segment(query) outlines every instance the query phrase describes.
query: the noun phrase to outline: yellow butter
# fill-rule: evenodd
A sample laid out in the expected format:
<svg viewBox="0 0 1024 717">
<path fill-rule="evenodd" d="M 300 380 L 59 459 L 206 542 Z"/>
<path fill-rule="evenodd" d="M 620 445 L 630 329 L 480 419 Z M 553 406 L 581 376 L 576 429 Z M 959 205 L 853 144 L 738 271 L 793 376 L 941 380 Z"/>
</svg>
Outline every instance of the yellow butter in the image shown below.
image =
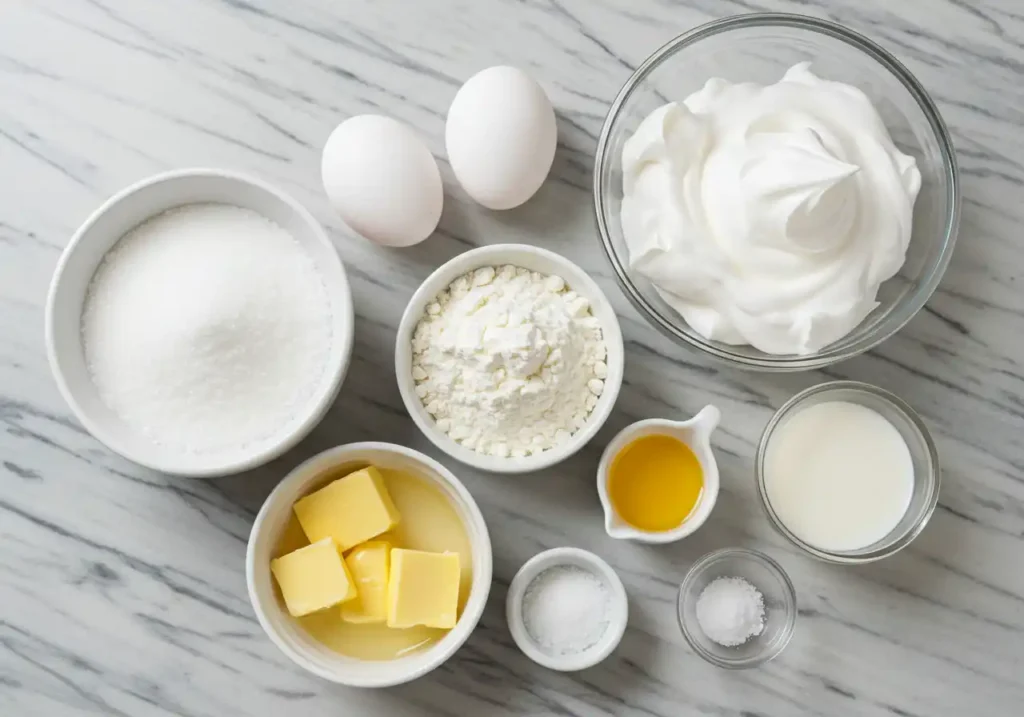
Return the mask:
<svg viewBox="0 0 1024 717">
<path fill-rule="evenodd" d="M 288 611 L 293 616 L 303 616 L 351 600 L 357 596 L 356 588 L 342 555 L 333 539 L 329 537 L 272 560 L 271 570 L 278 583 Z"/>
<path fill-rule="evenodd" d="M 460 563 L 458 553 L 438 553 L 396 548 L 391 551 L 391 562 L 387 596 L 388 601 L 387 626 L 395 628 L 405 628 L 419 625 L 438 628 L 452 628 L 456 625 L 460 576 Z"/>
<path fill-rule="evenodd" d="M 299 500 L 294 506 L 294 511 L 303 530 L 312 543 L 327 537 L 333 537 L 343 552 L 392 528 L 399 522 L 399 515 L 384 484 L 383 477 L 377 469 L 371 466 L 352 473 Z"/>
<path fill-rule="evenodd" d="M 371 541 L 358 546 L 345 556 L 345 561 L 354 580 L 358 594 L 358 599 L 344 603 L 341 607 L 341 617 L 343 621 L 354 623 L 384 623 L 387 616 L 387 591 L 391 545 L 385 541 Z"/>
</svg>

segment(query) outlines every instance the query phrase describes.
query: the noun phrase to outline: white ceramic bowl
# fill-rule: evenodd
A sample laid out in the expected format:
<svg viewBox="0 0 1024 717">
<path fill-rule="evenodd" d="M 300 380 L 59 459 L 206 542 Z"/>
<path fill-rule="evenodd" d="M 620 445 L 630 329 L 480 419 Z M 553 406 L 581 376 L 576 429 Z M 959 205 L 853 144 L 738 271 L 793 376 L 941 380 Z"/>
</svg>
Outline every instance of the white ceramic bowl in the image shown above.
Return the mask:
<svg viewBox="0 0 1024 717">
<path fill-rule="evenodd" d="M 483 470 L 500 473 L 522 473 L 534 471 L 554 465 L 579 451 L 597 432 L 609 416 L 619 393 L 623 375 L 624 353 L 621 331 L 613 307 L 599 287 L 580 267 L 554 252 L 527 245 L 513 244 L 500 244 L 473 249 L 454 258 L 433 272 L 414 293 L 405 310 L 398 328 L 395 355 L 397 383 L 406 408 L 416 424 L 437 447 L 459 461 Z M 608 375 L 604 381 L 604 390 L 584 427 L 563 444 L 540 453 L 520 458 L 491 456 L 466 448 L 440 431 L 415 392 L 415 382 L 412 377 L 412 335 L 425 310 L 426 305 L 451 284 L 456 278 L 481 267 L 507 264 L 562 277 L 570 288 L 589 300 L 595 317 L 600 321 L 607 350 Z"/>
<path fill-rule="evenodd" d="M 564 547 L 547 550 L 528 560 L 519 570 L 510 584 L 506 600 L 506 616 L 511 635 L 519 648 L 533 661 L 550 669 L 567 672 L 581 670 L 595 665 L 607 658 L 620 643 L 628 622 L 628 598 L 621 580 L 609 564 L 593 553 L 581 549 Z M 575 566 L 590 572 L 603 581 L 611 596 L 611 617 L 608 628 L 600 640 L 588 649 L 578 653 L 560 656 L 547 653 L 537 644 L 526 629 L 522 612 L 523 597 L 532 580 L 546 570 L 560 565 Z"/>
<path fill-rule="evenodd" d="M 186 169 L 159 174 L 127 187 L 100 206 L 75 233 L 59 260 L 51 284 L 46 308 L 45 331 L 49 361 L 59 389 L 76 416 L 91 434 L 115 452 L 139 464 L 168 473 L 197 477 L 209 477 L 242 471 L 271 460 L 297 444 L 319 422 L 336 397 L 350 361 L 353 342 L 353 309 L 348 280 L 336 251 L 321 226 L 306 209 L 290 197 L 259 180 L 236 173 L 209 169 Z M 202 202 L 224 203 L 252 209 L 288 230 L 313 259 L 324 280 L 333 318 L 333 343 L 323 376 L 308 404 L 272 439 L 251 447 L 211 455 L 191 454 L 156 444 L 127 425 L 103 403 L 88 373 L 81 340 L 80 321 L 87 288 L 102 258 L 124 234 L 151 217 L 178 206 Z"/>
<path fill-rule="evenodd" d="M 415 450 L 388 443 L 367 442 L 340 446 L 321 453 L 303 463 L 288 474 L 266 500 L 255 520 L 249 539 L 246 558 L 246 576 L 250 600 L 261 625 L 273 642 L 299 666 L 327 680 L 355 687 L 385 687 L 411 681 L 441 665 L 464 643 L 478 623 L 486 603 L 491 584 L 492 568 L 491 544 L 485 522 L 474 500 L 459 480 L 438 462 Z M 472 584 L 468 600 L 456 625 L 445 637 L 430 647 L 390 661 L 364 661 L 342 655 L 313 640 L 286 611 L 273 586 L 270 567 L 273 551 L 289 521 L 294 503 L 317 486 L 326 471 L 349 465 L 354 469 L 367 465 L 406 470 L 431 482 L 449 498 L 465 526 L 472 553 Z"/>
</svg>

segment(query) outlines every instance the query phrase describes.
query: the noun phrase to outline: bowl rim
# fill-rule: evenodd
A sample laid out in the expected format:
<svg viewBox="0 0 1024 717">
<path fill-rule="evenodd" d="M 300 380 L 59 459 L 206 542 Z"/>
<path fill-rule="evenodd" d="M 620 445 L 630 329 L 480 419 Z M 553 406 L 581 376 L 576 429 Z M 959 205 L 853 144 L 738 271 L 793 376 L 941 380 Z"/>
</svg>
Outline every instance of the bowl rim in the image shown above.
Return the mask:
<svg viewBox="0 0 1024 717">
<path fill-rule="evenodd" d="M 108 198 L 78 227 L 59 257 L 50 282 L 45 306 L 44 331 L 48 362 L 59 391 L 75 416 L 91 435 L 115 453 L 143 467 L 169 474 L 197 478 L 210 478 L 241 472 L 263 464 L 281 455 L 299 443 L 323 418 L 338 395 L 349 366 L 354 342 L 354 308 L 350 286 L 344 266 L 337 251 L 325 230 L 308 209 L 290 195 L 268 183 L 251 175 L 231 170 L 198 167 L 176 169 L 157 173 L 128 185 Z M 293 430 L 256 452 L 229 462 L 220 462 L 207 466 L 182 467 L 173 463 L 153 459 L 151 455 L 123 443 L 106 430 L 105 426 L 82 407 L 64 374 L 60 358 L 57 354 L 54 332 L 54 315 L 58 289 L 73 255 L 87 239 L 96 223 L 116 206 L 133 200 L 135 196 L 159 184 L 197 178 L 216 179 L 248 186 L 273 197 L 285 205 L 308 228 L 311 237 L 328 249 L 328 275 L 322 278 L 334 286 L 341 313 L 342 334 L 334 339 L 338 346 L 338 361 L 336 365 L 327 364 L 324 371 L 333 373 L 330 382 L 322 386 L 309 404 L 309 413 Z"/>
<path fill-rule="evenodd" d="M 740 670 L 760 666 L 774 659 L 783 652 L 793 636 L 798 610 L 797 594 L 794 584 L 785 569 L 772 557 L 756 549 L 743 547 L 725 547 L 709 552 L 697 560 L 688 570 L 680 584 L 676 599 L 676 619 L 684 638 L 691 648 L 701 657 L 712 664 L 730 670 Z M 787 614 L 785 634 L 772 651 L 754 657 L 736 660 L 727 660 L 707 651 L 692 635 L 683 618 L 683 607 L 684 597 L 690 584 L 709 566 L 717 561 L 729 557 L 734 557 L 759 563 L 778 576 L 793 604 L 793 609 Z"/>
<path fill-rule="evenodd" d="M 412 681 L 432 671 L 450 658 L 468 639 L 481 619 L 490 594 L 493 572 L 493 552 L 488 528 L 480 508 L 470 492 L 460 480 L 440 462 L 415 449 L 387 442 L 367 441 L 339 445 L 317 453 L 293 468 L 275 487 L 264 501 L 253 523 L 246 546 L 245 565 L 246 588 L 251 606 L 263 631 L 280 651 L 298 666 L 328 681 L 353 687 L 373 688 L 390 687 Z M 471 549 L 482 557 L 483 570 L 473 570 L 474 588 L 455 627 L 441 640 L 426 651 L 437 653 L 415 669 L 404 672 L 397 671 L 377 679 L 351 679 L 332 671 L 324 670 L 294 649 L 282 638 L 270 620 L 256 585 L 256 562 L 255 547 L 269 512 L 282 501 L 301 490 L 300 486 L 323 473 L 310 470 L 319 462 L 343 463 L 346 458 L 373 451 L 393 453 L 424 465 L 441 478 L 462 500 L 472 522 L 479 534 L 479 539 L 471 542 Z M 452 634 L 454 639 L 444 642 Z"/>
<path fill-rule="evenodd" d="M 457 255 L 433 271 L 419 286 L 406 305 L 397 330 L 395 349 L 395 371 L 397 384 L 406 410 L 422 433 L 438 448 L 454 459 L 483 471 L 505 474 L 529 473 L 553 466 L 578 452 L 595 436 L 611 414 L 621 388 L 623 378 L 625 354 L 620 324 L 611 302 L 593 279 L 579 266 L 556 252 L 526 244 L 504 243 L 478 247 Z M 602 332 L 607 352 L 608 375 L 604 381 L 604 389 L 597 405 L 588 417 L 586 424 L 562 445 L 522 458 L 502 458 L 467 449 L 437 429 L 415 392 L 415 383 L 408 368 L 412 361 L 411 338 L 424 306 L 458 277 L 477 268 L 498 263 L 507 264 L 515 261 L 495 260 L 491 257 L 518 253 L 543 258 L 558 267 L 558 273 L 574 291 L 581 287 L 593 306 L 599 305 L 612 321 L 602 323 Z"/>
<path fill-rule="evenodd" d="M 940 282 L 951 259 L 958 232 L 961 207 L 961 192 L 955 148 L 950 134 L 936 105 L 921 83 L 893 54 L 861 33 L 834 22 L 801 14 L 766 12 L 735 15 L 705 23 L 675 37 L 649 55 L 624 84 L 610 106 L 597 142 L 592 180 L 594 212 L 602 247 L 620 287 L 640 314 L 659 331 L 674 341 L 696 349 L 722 363 L 743 369 L 767 372 L 792 372 L 824 367 L 856 356 L 877 346 L 903 328 L 927 302 Z M 946 196 L 949 212 L 946 218 L 942 247 L 925 280 L 906 300 L 900 313 L 893 313 L 880 322 L 868 341 L 844 349 L 826 348 L 812 356 L 747 356 L 733 352 L 725 345 L 685 333 L 676 328 L 675 323 L 652 305 L 635 286 L 612 244 L 609 229 L 610 216 L 601 186 L 601 178 L 608 163 L 618 160 L 608 153 L 612 130 L 625 103 L 646 77 L 665 60 L 677 51 L 708 37 L 733 30 L 752 27 L 787 27 L 821 34 L 843 42 L 869 56 L 896 77 L 914 99 L 926 118 L 938 145 L 946 178 Z"/>
<path fill-rule="evenodd" d="M 620 643 L 628 623 L 628 596 L 620 577 L 607 561 L 590 551 L 573 547 L 559 547 L 545 550 L 528 559 L 520 568 L 510 582 L 506 597 L 506 621 L 514 641 L 519 649 L 534 662 L 550 669 L 563 672 L 574 672 L 594 666 L 608 657 Z M 607 630 L 600 640 L 580 653 L 560 656 L 546 654 L 537 645 L 526 629 L 522 614 L 522 604 L 526 589 L 540 573 L 557 566 L 576 566 L 589 571 L 603 579 L 610 590 L 612 603 L 610 607 L 611 616 Z"/>
<path fill-rule="evenodd" d="M 759 502 L 774 528 L 794 545 L 813 557 L 828 563 L 851 565 L 864 564 L 887 558 L 905 548 L 917 538 L 927 525 L 936 509 L 941 488 L 941 471 L 938 452 L 928 429 L 920 415 L 905 401 L 894 393 L 868 383 L 848 380 L 840 380 L 816 384 L 796 394 L 777 410 L 764 428 L 756 450 L 755 465 L 755 477 Z M 785 417 L 797 410 L 810 398 L 838 391 L 851 391 L 869 394 L 887 403 L 898 413 L 918 432 L 926 448 L 928 471 L 931 479 L 923 513 L 917 522 L 890 544 L 871 551 L 831 551 L 818 548 L 800 539 L 788 529 L 775 512 L 768 497 L 764 476 L 764 464 L 768 445 L 774 431 Z"/>
</svg>

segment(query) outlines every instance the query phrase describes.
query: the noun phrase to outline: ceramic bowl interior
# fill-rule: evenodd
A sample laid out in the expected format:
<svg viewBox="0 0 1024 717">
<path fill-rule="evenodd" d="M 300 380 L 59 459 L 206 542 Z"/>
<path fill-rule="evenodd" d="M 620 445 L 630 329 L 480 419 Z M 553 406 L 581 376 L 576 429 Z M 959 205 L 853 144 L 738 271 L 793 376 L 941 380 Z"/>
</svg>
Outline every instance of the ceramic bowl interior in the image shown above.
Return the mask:
<svg viewBox="0 0 1024 717">
<path fill-rule="evenodd" d="M 923 530 L 937 506 L 941 478 L 938 455 L 927 428 L 920 416 L 904 401 L 890 392 L 868 384 L 850 381 L 839 381 L 817 385 L 799 393 L 778 410 L 764 430 L 758 448 L 755 466 L 756 479 L 762 506 L 776 529 L 793 543 L 814 557 L 830 562 L 850 564 L 871 562 L 891 555 L 910 544 Z M 842 401 L 860 404 L 882 415 L 898 430 L 909 448 L 914 472 L 914 485 L 909 506 L 900 522 L 884 537 L 875 543 L 858 550 L 842 551 L 823 550 L 801 540 L 786 527 L 772 506 L 765 484 L 765 461 L 775 431 L 800 410 L 827 401 Z"/>
<path fill-rule="evenodd" d="M 387 443 L 359 443 L 333 448 L 310 459 L 288 474 L 266 500 L 254 523 L 249 540 L 246 558 L 246 575 L 250 600 L 261 625 L 268 636 L 293 661 L 310 672 L 331 681 L 357 687 L 381 687 L 399 684 L 418 678 L 443 663 L 464 643 L 478 623 L 490 590 L 492 570 L 491 544 L 485 522 L 473 498 L 457 478 L 439 463 L 415 450 Z M 271 575 L 270 563 L 290 521 L 294 503 L 348 467 L 355 470 L 370 464 L 409 472 L 431 483 L 445 494 L 462 520 L 468 536 L 472 553 L 472 584 L 468 599 L 456 625 L 441 640 L 426 648 L 388 661 L 365 661 L 339 654 L 313 639 L 287 612 Z"/>
<path fill-rule="evenodd" d="M 406 409 L 422 432 L 440 449 L 457 460 L 485 471 L 501 473 L 525 473 L 551 466 L 576 453 L 594 436 L 609 416 L 619 392 L 623 378 L 624 349 L 618 319 L 609 301 L 595 282 L 578 266 L 556 253 L 528 245 L 500 244 L 473 249 L 454 258 L 433 272 L 415 292 L 404 312 L 397 332 L 395 365 L 398 385 Z M 530 456 L 504 458 L 485 454 L 466 448 L 439 430 L 415 392 L 415 382 L 412 377 L 412 335 L 428 304 L 457 278 L 479 267 L 512 265 L 563 278 L 570 289 L 589 299 L 593 315 L 600 321 L 607 350 L 608 375 L 604 380 L 604 390 L 584 427 L 563 444 Z"/>
<path fill-rule="evenodd" d="M 610 109 L 597 147 L 593 186 L 597 222 L 603 246 L 623 291 L 649 323 L 677 342 L 737 367 L 769 371 L 791 371 L 822 367 L 865 351 L 895 333 L 923 306 L 936 287 L 950 259 L 959 223 L 960 191 L 953 144 L 939 112 L 923 87 L 893 55 L 864 36 L 828 21 L 798 15 L 765 13 L 736 16 L 703 25 L 676 38 L 652 54 L 626 83 Z M 621 165 L 622 146 L 649 113 L 668 102 L 681 100 L 702 87 L 710 77 L 770 84 L 777 82 L 791 65 L 809 60 L 813 71 L 823 78 L 855 85 L 871 98 L 900 150 L 915 157 L 922 176 L 922 187 L 914 208 L 913 230 L 905 264 L 899 274 L 881 286 L 877 308 L 851 334 L 812 355 L 772 356 L 748 346 L 738 346 L 707 340 L 694 331 L 659 295 L 650 282 L 632 270 L 619 218 L 623 193 Z"/>
<path fill-rule="evenodd" d="M 136 463 L 168 473 L 198 477 L 208 477 L 241 471 L 268 461 L 294 446 L 318 423 L 335 398 L 348 367 L 353 343 L 353 309 L 349 286 L 340 259 L 326 234 L 310 213 L 290 197 L 256 179 L 222 170 L 178 170 L 147 179 L 122 191 L 99 208 L 74 235 L 60 259 L 51 284 L 46 310 L 46 339 L 50 364 L 63 396 L 86 429 L 109 448 Z M 330 303 L 333 339 L 330 353 L 320 381 L 306 406 L 271 438 L 253 445 L 209 455 L 185 452 L 156 443 L 125 423 L 102 401 L 87 368 L 82 343 L 80 321 L 88 286 L 102 259 L 123 235 L 143 222 L 169 209 L 195 203 L 223 203 L 252 209 L 285 228 L 309 254 L 323 278 Z"/>
<path fill-rule="evenodd" d="M 777 562 L 760 552 L 741 548 L 728 548 L 708 554 L 696 562 L 682 581 L 677 600 L 677 617 L 684 637 L 697 654 L 714 665 L 728 669 L 745 669 L 759 666 L 779 655 L 789 642 L 795 626 L 797 608 L 795 588 L 787 575 Z M 761 592 L 765 607 L 765 624 L 762 632 L 741 645 L 732 647 L 721 646 L 706 636 L 697 618 L 696 606 L 702 592 L 714 580 L 721 577 L 738 577 L 747 581 Z"/>
</svg>

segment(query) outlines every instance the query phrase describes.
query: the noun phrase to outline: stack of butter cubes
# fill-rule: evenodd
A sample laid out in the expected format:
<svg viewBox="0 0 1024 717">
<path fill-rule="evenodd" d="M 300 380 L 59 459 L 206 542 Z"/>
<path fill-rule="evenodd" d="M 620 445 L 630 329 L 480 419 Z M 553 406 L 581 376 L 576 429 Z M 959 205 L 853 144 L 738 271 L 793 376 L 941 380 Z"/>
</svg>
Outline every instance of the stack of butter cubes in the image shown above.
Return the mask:
<svg viewBox="0 0 1024 717">
<path fill-rule="evenodd" d="M 311 544 L 272 560 L 271 567 L 289 613 L 297 617 L 327 609 L 339 609 L 342 621 L 354 623 L 383 623 L 392 628 L 423 626 L 448 629 L 455 626 L 457 619 L 460 570 L 459 556 L 454 553 L 437 553 L 394 547 L 380 536 L 399 524 L 400 516 L 387 490 L 380 470 L 371 466 L 352 473 L 299 500 L 292 509 Z"/>
</svg>

